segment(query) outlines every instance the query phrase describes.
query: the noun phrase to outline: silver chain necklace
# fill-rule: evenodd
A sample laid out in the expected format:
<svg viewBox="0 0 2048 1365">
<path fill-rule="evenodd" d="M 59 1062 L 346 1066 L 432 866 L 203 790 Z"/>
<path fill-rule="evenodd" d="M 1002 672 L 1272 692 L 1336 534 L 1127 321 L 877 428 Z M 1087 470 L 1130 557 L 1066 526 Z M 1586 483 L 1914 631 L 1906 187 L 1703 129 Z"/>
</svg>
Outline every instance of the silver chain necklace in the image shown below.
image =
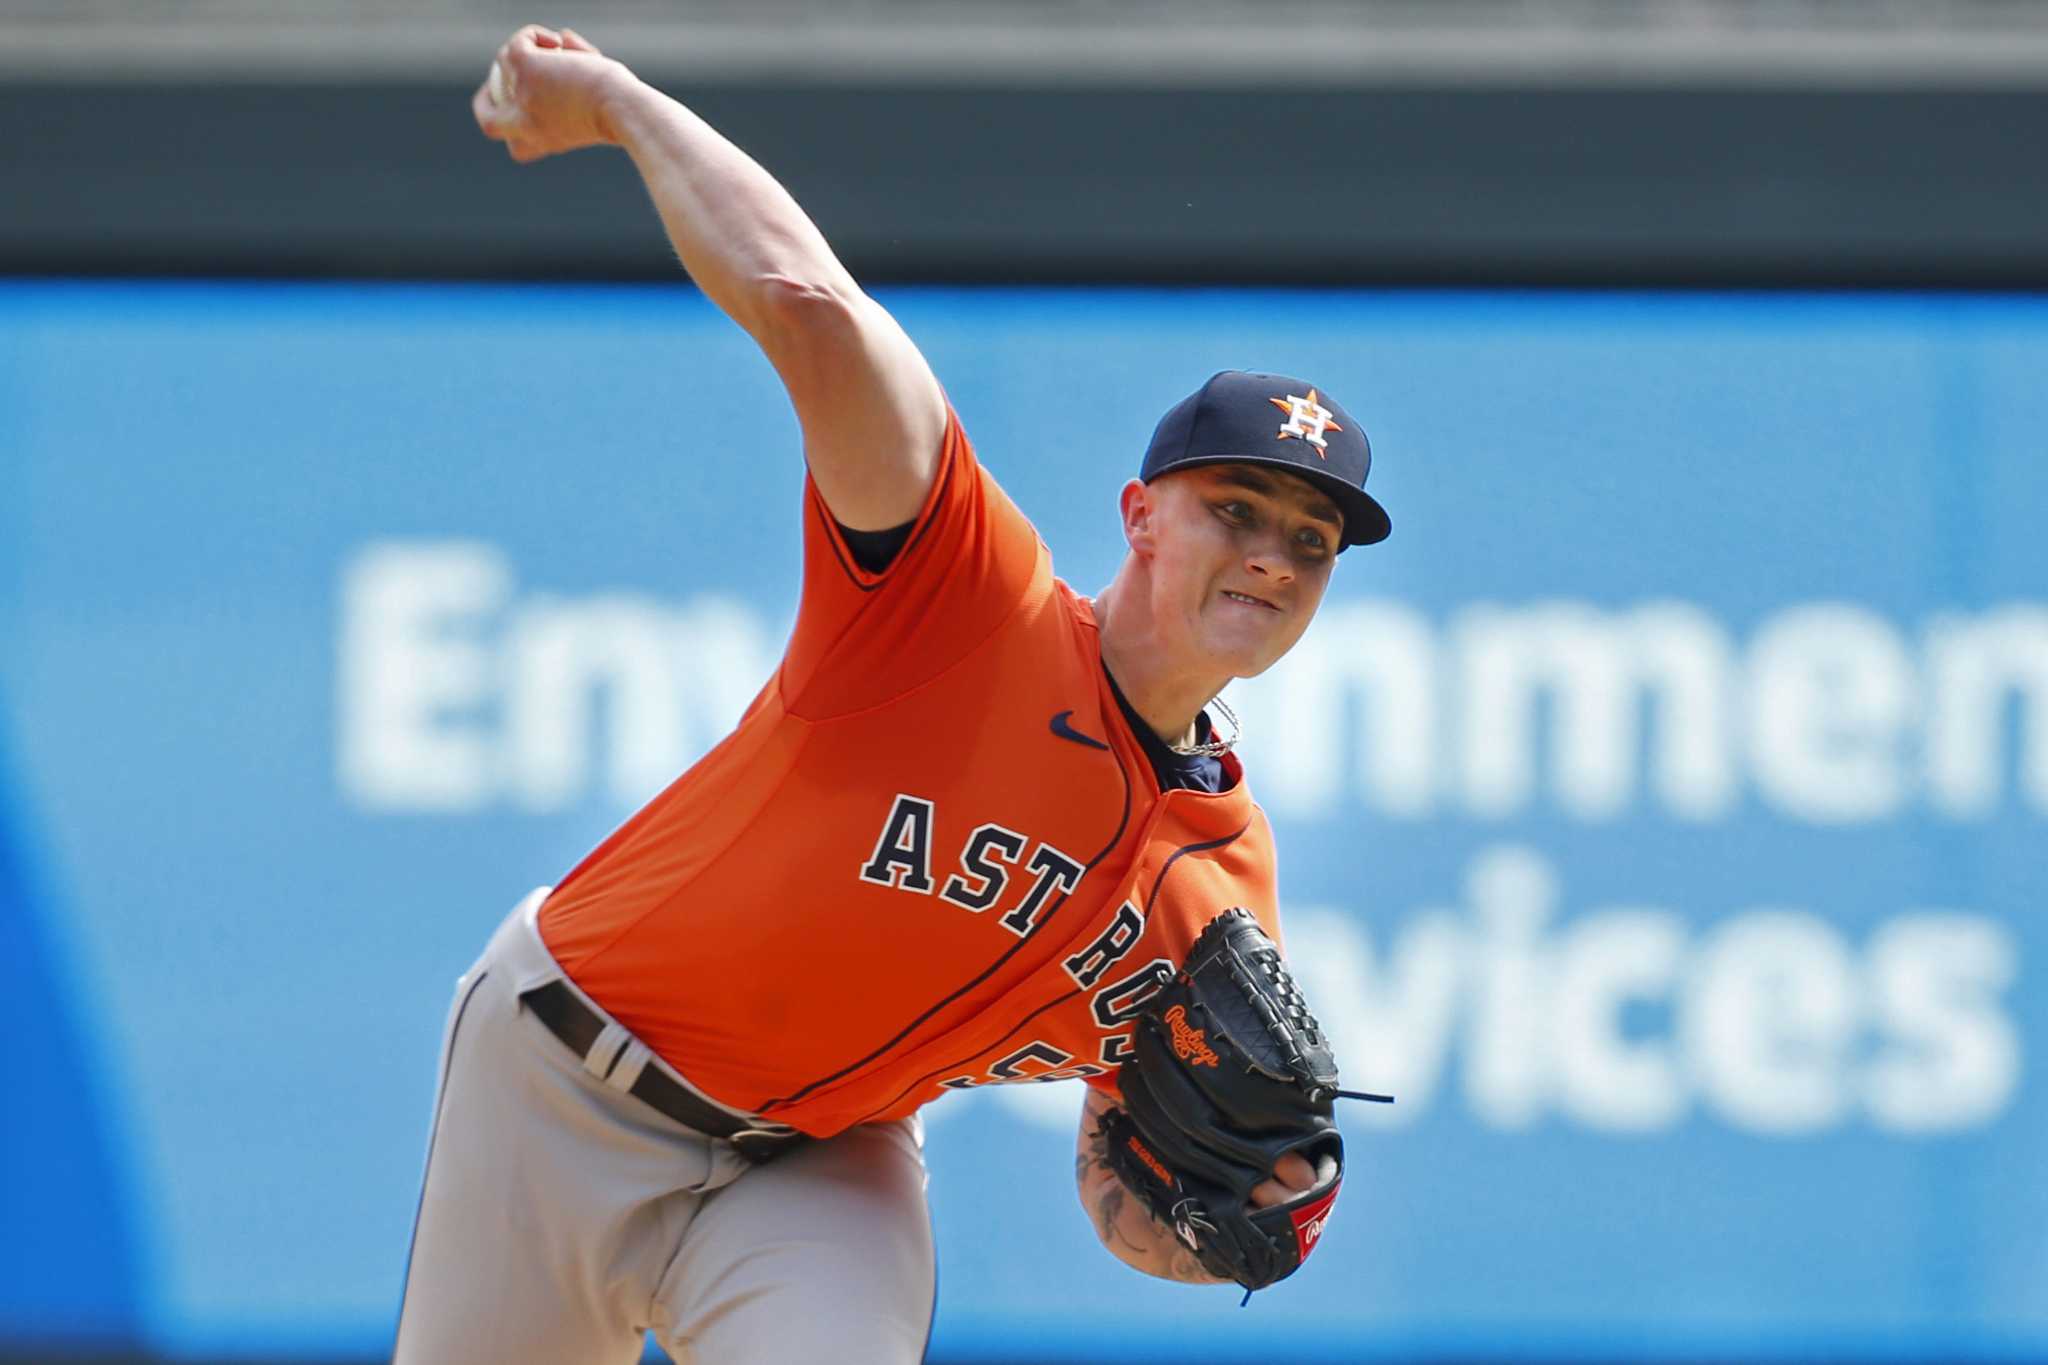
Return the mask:
<svg viewBox="0 0 2048 1365">
<path fill-rule="evenodd" d="M 1215 739 L 1191 745 L 1169 744 L 1169 749 L 1179 755 L 1193 757 L 1217 757 L 1231 750 L 1242 738 L 1244 732 L 1242 722 L 1232 708 L 1218 696 L 1209 703 L 1224 720 L 1228 722 L 1232 732 L 1227 739 Z"/>
</svg>

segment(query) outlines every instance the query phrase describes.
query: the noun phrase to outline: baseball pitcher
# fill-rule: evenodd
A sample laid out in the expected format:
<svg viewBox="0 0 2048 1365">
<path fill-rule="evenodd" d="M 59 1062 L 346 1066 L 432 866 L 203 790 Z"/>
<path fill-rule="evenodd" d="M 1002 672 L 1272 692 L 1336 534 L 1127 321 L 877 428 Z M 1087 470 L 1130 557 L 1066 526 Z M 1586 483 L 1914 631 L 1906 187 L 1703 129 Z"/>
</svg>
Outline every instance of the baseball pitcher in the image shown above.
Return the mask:
<svg viewBox="0 0 2048 1365">
<path fill-rule="evenodd" d="M 573 32 L 527 26 L 502 46 L 473 102 L 479 127 L 520 162 L 605 144 L 629 154 L 689 275 L 761 348 L 785 386 L 804 433 L 803 588 L 788 649 L 733 733 L 560 878 L 515 906 L 458 987 L 444 1040 L 441 1077 L 396 1346 L 399 1365 L 627 1365 L 650 1332 L 678 1362 L 919 1361 L 933 1313 L 933 1255 L 917 1111 L 951 1091 L 1014 1082 L 1085 1080 L 1076 1159 L 1080 1199 L 1108 1251 L 1141 1271 L 1186 1282 L 1267 1285 L 1298 1268 L 1322 1234 L 1342 1175 L 1335 1063 L 1281 956 L 1271 834 L 1232 748 L 1237 726 L 1216 694 L 1285 655 L 1315 616 L 1340 550 L 1386 537 L 1388 516 L 1364 490 L 1371 455 L 1359 422 L 1327 391 L 1299 378 L 1231 370 L 1214 376 L 1164 416 L 1117 504 L 1128 553 L 1110 585 L 1088 599 L 1058 579 L 1036 531 L 982 465 L 926 361 L 770 175 L 700 119 Z"/>
</svg>

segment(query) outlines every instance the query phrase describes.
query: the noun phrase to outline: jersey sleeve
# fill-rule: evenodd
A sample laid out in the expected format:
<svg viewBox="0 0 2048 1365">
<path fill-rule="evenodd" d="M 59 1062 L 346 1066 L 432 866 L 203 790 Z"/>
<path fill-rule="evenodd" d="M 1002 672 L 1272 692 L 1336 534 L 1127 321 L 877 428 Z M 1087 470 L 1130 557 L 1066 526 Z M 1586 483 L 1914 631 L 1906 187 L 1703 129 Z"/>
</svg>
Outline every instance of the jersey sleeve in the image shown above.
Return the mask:
<svg viewBox="0 0 2048 1365">
<path fill-rule="evenodd" d="M 956 415 L 950 410 L 931 488 L 902 548 L 881 572 L 861 568 L 815 482 L 805 479 L 804 580 L 797 620 L 779 676 L 784 703 L 797 716 L 818 721 L 879 705 L 943 673 L 1034 599 L 1051 595 L 1050 559 L 1033 526 L 977 461 Z"/>
</svg>

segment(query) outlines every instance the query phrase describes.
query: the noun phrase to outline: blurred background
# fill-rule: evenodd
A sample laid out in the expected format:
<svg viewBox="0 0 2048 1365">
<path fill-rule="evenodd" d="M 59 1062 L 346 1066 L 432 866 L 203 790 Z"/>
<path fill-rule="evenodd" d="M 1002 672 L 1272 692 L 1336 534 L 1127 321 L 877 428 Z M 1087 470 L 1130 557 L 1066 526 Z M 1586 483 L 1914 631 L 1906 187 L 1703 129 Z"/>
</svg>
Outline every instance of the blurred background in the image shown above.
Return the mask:
<svg viewBox="0 0 2048 1365">
<path fill-rule="evenodd" d="M 1085 592 L 1116 565 L 1115 499 L 1159 413 L 1220 367 L 1272 368 L 1316 381 L 1366 422 L 1394 538 L 1345 556 L 1315 629 L 1271 674 L 1236 686 L 1252 785 L 1276 823 L 1290 951 L 1353 1083 L 1400 1102 L 1345 1114 L 1354 1171 L 1318 1256 L 1256 1298 L 1149 1283 L 1102 1254 L 1071 1196 L 1072 1082 L 962 1093 L 927 1111 L 941 1288 L 932 1361 L 2048 1361 L 2048 1010 L 2041 989 L 2048 826 L 2048 5 L 2032 0 L 898 0 L 567 3 L 545 13 L 498 0 L 0 0 L 0 1361 L 364 1363 L 388 1356 L 450 988 L 513 899 L 550 880 L 727 728 L 778 658 L 797 589 L 798 433 L 766 363 L 682 278 L 627 160 L 604 151 L 518 168 L 474 131 L 467 97 L 517 23 L 570 24 L 700 111 L 779 175 L 932 358 L 981 453 Z"/>
</svg>

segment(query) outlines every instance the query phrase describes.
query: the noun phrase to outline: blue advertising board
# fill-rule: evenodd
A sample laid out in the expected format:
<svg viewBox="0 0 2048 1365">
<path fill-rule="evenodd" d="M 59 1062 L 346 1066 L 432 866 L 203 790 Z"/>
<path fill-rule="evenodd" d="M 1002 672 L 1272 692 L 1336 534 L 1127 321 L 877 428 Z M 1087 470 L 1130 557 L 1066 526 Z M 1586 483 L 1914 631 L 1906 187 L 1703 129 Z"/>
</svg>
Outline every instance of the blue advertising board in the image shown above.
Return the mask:
<svg viewBox="0 0 2048 1365">
<path fill-rule="evenodd" d="M 2048 1024 L 2038 980 L 2048 863 L 2048 300 L 1989 297 L 898 289 L 882 295 L 931 358 L 978 449 L 1084 593 L 1109 581 L 1121 549 L 1113 503 L 1159 413 L 1220 367 L 1273 368 L 1317 381 L 1367 424 L 1393 539 L 1343 556 L 1319 621 L 1282 665 L 1233 687 L 1252 786 L 1276 826 L 1289 950 L 1351 1082 L 1399 1101 L 1344 1113 L 1353 1170 L 1320 1252 L 1297 1277 L 1253 1299 L 1146 1281 L 1100 1252 L 1072 1194 L 1073 1083 L 968 1091 L 926 1111 L 942 1277 L 935 1358 L 1383 1358 L 2004 1360 L 2048 1357 L 2048 1106 L 2034 1073 Z M 773 375 L 745 337 L 687 288 L 16 284 L 0 287 L 0 1027 L 8 1038 L 0 1343 L 128 1344 L 167 1357 L 372 1358 L 388 1348 L 427 1129 L 437 1046 L 451 986 L 514 899 L 551 879 L 724 732 L 776 663 L 798 587 L 799 432 Z"/>
</svg>

